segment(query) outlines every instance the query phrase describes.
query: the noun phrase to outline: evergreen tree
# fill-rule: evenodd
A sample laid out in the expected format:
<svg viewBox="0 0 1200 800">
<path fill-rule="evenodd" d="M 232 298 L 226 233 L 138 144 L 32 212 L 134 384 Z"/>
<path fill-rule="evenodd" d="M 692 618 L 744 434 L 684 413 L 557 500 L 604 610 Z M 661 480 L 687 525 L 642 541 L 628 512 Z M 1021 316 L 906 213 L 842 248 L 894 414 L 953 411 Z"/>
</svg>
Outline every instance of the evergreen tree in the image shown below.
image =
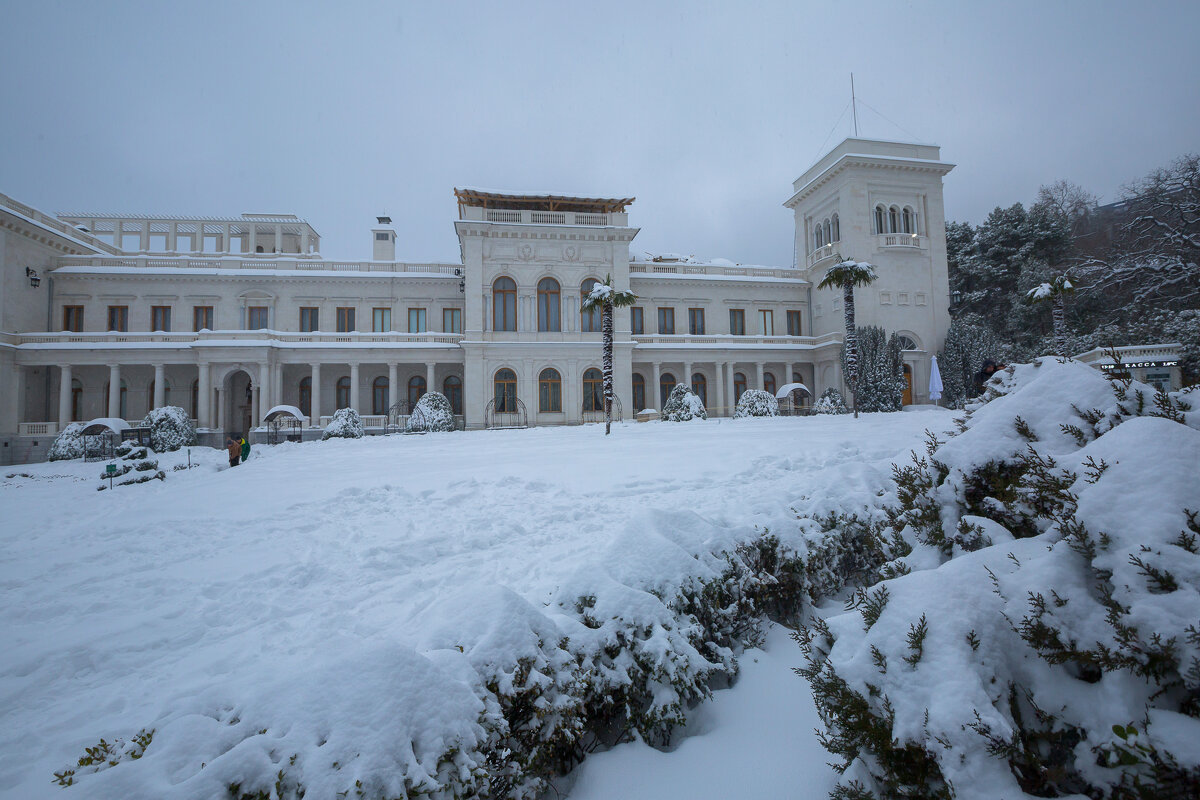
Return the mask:
<svg viewBox="0 0 1200 800">
<path fill-rule="evenodd" d="M 898 411 L 902 406 L 903 392 L 906 384 L 903 375 L 900 338 L 894 334 L 889 339 L 883 328 L 868 326 L 858 328 L 856 334 L 859 350 L 857 380 L 851 387 L 856 399 L 856 406 L 867 412 L 884 411 Z M 848 375 L 848 350 L 843 346 L 842 355 L 843 369 Z"/>
<path fill-rule="evenodd" d="M 943 382 L 943 399 L 949 407 L 961 406 L 962 402 L 974 396 L 974 375 L 980 371 L 986 360 L 1001 360 L 1002 349 L 999 341 L 990 327 L 974 315 L 953 319 L 946 336 L 943 349 L 937 356 Z"/>
</svg>

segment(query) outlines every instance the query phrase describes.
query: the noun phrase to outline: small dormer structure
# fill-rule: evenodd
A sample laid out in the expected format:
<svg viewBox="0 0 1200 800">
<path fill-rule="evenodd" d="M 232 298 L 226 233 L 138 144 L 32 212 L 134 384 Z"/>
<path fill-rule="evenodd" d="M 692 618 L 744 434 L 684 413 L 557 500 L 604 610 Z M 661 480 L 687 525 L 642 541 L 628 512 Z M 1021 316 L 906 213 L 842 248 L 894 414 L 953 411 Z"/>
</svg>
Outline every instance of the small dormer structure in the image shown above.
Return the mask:
<svg viewBox="0 0 1200 800">
<path fill-rule="evenodd" d="M 319 258 L 320 254 L 320 237 L 309 223 L 293 214 L 245 213 L 237 217 L 218 217 L 83 214 L 58 214 L 60 220 L 87 232 L 125 253 L 168 254 L 198 254 L 248 256 L 265 256 L 282 255 Z"/>
<path fill-rule="evenodd" d="M 396 231 L 390 227 L 392 223 L 390 216 L 379 216 L 377 219 L 378 227 L 372 229 L 372 238 L 373 242 L 372 261 L 396 261 Z"/>
</svg>

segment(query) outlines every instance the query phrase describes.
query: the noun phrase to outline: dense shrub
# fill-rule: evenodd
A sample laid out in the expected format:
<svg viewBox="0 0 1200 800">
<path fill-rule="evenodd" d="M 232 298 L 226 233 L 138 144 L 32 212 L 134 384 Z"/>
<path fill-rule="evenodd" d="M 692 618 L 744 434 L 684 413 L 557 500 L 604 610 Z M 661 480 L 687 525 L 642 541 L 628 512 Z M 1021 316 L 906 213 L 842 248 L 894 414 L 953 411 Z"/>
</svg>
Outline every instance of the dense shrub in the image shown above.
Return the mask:
<svg viewBox="0 0 1200 800">
<path fill-rule="evenodd" d="M 750 417 L 771 417 L 778 416 L 778 400 L 766 391 L 755 389 L 747 389 L 738 400 L 733 417 L 735 419 Z"/>
<path fill-rule="evenodd" d="M 350 438 L 355 439 L 364 437 L 364 428 L 360 416 L 356 410 L 349 408 L 343 408 L 335 411 L 330 423 L 324 430 L 322 440 L 327 440 L 333 438 Z"/>
<path fill-rule="evenodd" d="M 49 450 L 48 461 L 70 460 L 84 457 L 84 445 L 82 433 L 87 424 L 80 422 L 72 422 L 65 427 L 56 437 Z"/>
<path fill-rule="evenodd" d="M 824 391 L 813 405 L 813 412 L 816 414 L 848 414 L 849 410 L 846 405 L 843 397 L 837 389 L 830 387 Z"/>
<path fill-rule="evenodd" d="M 705 408 L 700 398 L 685 384 L 676 384 L 671 391 L 663 408 L 661 419 L 665 421 L 675 422 L 688 421 L 695 419 L 703 420 L 707 418 Z"/>
<path fill-rule="evenodd" d="M 195 430 L 185 410 L 176 406 L 167 406 L 150 411 L 142 421 L 141 426 L 151 428 L 151 446 L 157 453 L 175 451 L 187 446 L 194 446 L 196 442 Z"/>
<path fill-rule="evenodd" d="M 406 432 L 438 432 L 451 431 L 455 429 L 455 422 L 452 407 L 449 401 L 443 394 L 434 391 L 430 391 L 422 395 L 410 414 L 406 426 Z"/>
<path fill-rule="evenodd" d="M 100 482 L 98 490 L 102 491 L 112 487 L 123 486 L 144 483 L 154 480 L 165 480 L 165 472 L 158 469 L 158 461 L 153 450 L 139 445 L 132 441 L 126 440 L 118 445 L 115 452 L 115 462 L 111 462 L 117 469 L 110 475 L 106 468 L 99 474 Z"/>
</svg>

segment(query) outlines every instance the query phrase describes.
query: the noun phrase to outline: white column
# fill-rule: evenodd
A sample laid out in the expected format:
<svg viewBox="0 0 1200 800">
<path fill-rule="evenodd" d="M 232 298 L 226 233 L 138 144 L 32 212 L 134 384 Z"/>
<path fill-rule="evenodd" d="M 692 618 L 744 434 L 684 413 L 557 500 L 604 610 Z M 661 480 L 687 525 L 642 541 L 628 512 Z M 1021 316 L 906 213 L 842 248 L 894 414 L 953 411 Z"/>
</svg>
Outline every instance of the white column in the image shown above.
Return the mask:
<svg viewBox="0 0 1200 800">
<path fill-rule="evenodd" d="M 140 250 L 144 252 L 150 250 L 150 223 L 147 221 L 142 224 L 140 232 Z"/>
<path fill-rule="evenodd" d="M 177 251 L 178 222 L 170 222 L 167 237 L 167 250 L 173 252 Z"/>
<path fill-rule="evenodd" d="M 658 361 L 652 363 L 653 381 L 652 393 L 653 399 L 653 408 L 660 412 L 662 411 L 662 400 L 660 394 L 661 365 Z"/>
<path fill-rule="evenodd" d="M 152 408 L 156 409 L 161 408 L 165 405 L 165 365 L 157 363 L 154 367 L 154 393 L 152 401 Z"/>
<path fill-rule="evenodd" d="M 436 362 L 427 362 L 426 365 L 427 377 L 426 375 L 427 391 L 436 391 L 436 386 L 435 384 Z"/>
<path fill-rule="evenodd" d="M 756 368 L 757 384 L 755 388 L 762 390 L 764 387 L 764 363 L 760 361 L 756 363 Z"/>
<path fill-rule="evenodd" d="M 221 251 L 228 254 L 231 250 L 231 225 L 228 223 L 224 223 L 222 230 L 222 244 Z"/>
<path fill-rule="evenodd" d="M 120 390 L 121 370 L 120 365 L 113 364 L 109 366 L 110 371 L 109 382 L 108 405 L 108 417 L 120 417 Z"/>
<path fill-rule="evenodd" d="M 114 221 L 114 244 L 117 249 L 123 250 L 123 224 L 120 220 Z"/>
<path fill-rule="evenodd" d="M 716 396 L 718 414 L 722 414 L 726 405 L 725 398 L 726 393 L 725 390 L 724 371 L 723 364 L 715 361 L 714 365 Z"/>
<path fill-rule="evenodd" d="M 681 383 L 690 388 L 692 384 L 692 364 L 689 362 L 684 362 L 684 375 Z"/>
<path fill-rule="evenodd" d="M 397 387 L 398 375 L 398 364 L 395 362 L 388 362 L 388 409 L 399 400 L 399 396 Z"/>
<path fill-rule="evenodd" d="M 321 394 L 320 390 L 321 372 L 321 366 L 318 362 L 311 365 L 311 372 L 310 425 L 313 427 L 319 427 L 321 414 Z"/>
<path fill-rule="evenodd" d="M 274 247 L 273 251 L 277 254 L 282 252 L 282 225 L 276 225 L 274 229 Z"/>
<path fill-rule="evenodd" d="M 259 382 L 255 381 L 252 384 L 251 421 L 252 427 L 256 427 L 260 424 L 261 416 L 261 409 L 262 387 Z"/>
<path fill-rule="evenodd" d="M 198 367 L 198 391 L 197 426 L 202 427 L 211 427 L 211 372 L 210 365 L 202 362 Z"/>
<path fill-rule="evenodd" d="M 247 227 L 248 233 L 248 251 L 251 255 L 257 251 L 257 226 L 255 222 L 250 222 Z"/>
<path fill-rule="evenodd" d="M 734 385 L 735 367 L 735 362 L 727 362 L 726 382 L 725 386 L 728 391 L 728 406 L 731 417 L 736 407 L 737 398 L 736 389 Z"/>
<path fill-rule="evenodd" d="M 72 378 L 72 366 L 63 364 L 60 368 L 60 389 L 58 422 L 60 430 L 71 421 L 71 400 Z"/>
<path fill-rule="evenodd" d="M 350 365 L 350 407 L 359 413 L 359 403 L 360 395 L 359 386 L 360 378 L 359 364 L 353 361 Z"/>
<path fill-rule="evenodd" d="M 309 251 L 310 247 L 310 234 L 306 231 L 302 234 L 301 241 L 301 253 L 306 255 Z"/>
<path fill-rule="evenodd" d="M 216 424 L 213 426 L 218 430 L 224 430 L 224 424 L 226 415 L 225 410 L 225 406 L 227 398 L 227 394 L 221 386 L 216 387 L 217 401 L 217 413 Z"/>
</svg>

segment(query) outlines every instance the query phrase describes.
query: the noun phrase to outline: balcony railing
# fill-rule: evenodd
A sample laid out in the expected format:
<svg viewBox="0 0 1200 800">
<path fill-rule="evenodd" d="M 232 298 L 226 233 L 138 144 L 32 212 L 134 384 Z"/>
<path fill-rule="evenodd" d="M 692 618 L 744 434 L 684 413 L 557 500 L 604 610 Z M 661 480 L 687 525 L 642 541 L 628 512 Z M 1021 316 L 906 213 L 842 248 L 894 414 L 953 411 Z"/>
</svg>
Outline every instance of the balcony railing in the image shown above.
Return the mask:
<svg viewBox="0 0 1200 800">
<path fill-rule="evenodd" d="M 927 246 L 927 237 L 921 236 L 916 234 L 902 233 L 890 233 L 876 235 L 877 242 L 877 246 L 881 248 L 898 248 L 925 249 Z"/>
<path fill-rule="evenodd" d="M 787 279 L 804 282 L 803 278 L 794 270 L 782 268 L 776 268 L 683 263 L 632 262 L 629 268 L 633 276 L 674 274 L 683 275 L 708 275 L 753 278 L 762 277 Z"/>
<path fill-rule="evenodd" d="M 657 348 L 668 347 L 699 347 L 703 349 L 719 349 L 723 348 L 738 349 L 765 347 L 783 347 L 807 349 L 833 344 L 841 344 L 842 333 L 828 333 L 817 337 L 805 336 L 710 334 L 701 335 L 679 334 L 672 335 L 658 334 L 633 334 L 638 348 L 651 345 Z"/>
<path fill-rule="evenodd" d="M 841 243 L 839 241 L 818 248 L 810 252 L 807 257 L 807 266 L 811 268 L 822 262 L 832 258 L 838 254 L 837 246 Z"/>
<path fill-rule="evenodd" d="M 59 344 L 69 344 L 77 350 L 81 344 L 92 344 L 99 350 L 120 342 L 127 345 L 148 344 L 174 344 L 182 348 L 200 345 L 219 345 L 228 343 L 269 344 L 276 346 L 319 344 L 342 345 L 352 347 L 360 345 L 377 347 L 381 345 L 422 347 L 458 345 L 463 334 L 431 331 L 420 333 L 380 332 L 285 332 L 265 329 L 261 330 L 221 330 L 197 332 L 56 332 L 17 335 L 12 337 L 18 345 L 49 345 L 48 350 Z"/>
<path fill-rule="evenodd" d="M 463 219 L 478 220 L 489 222 L 546 225 L 609 226 L 625 226 L 628 222 L 628 214 L 615 212 L 611 213 L 552 211 L 521 209 L 499 209 L 472 207 L 463 208 Z"/>
<path fill-rule="evenodd" d="M 218 270 L 223 271 L 252 270 L 324 272 L 367 272 L 432 274 L 453 277 L 461 275 L 462 265 L 446 263 L 414 263 L 383 261 L 332 261 L 304 258 L 256 257 L 215 257 L 210 258 L 182 257 L 86 257 L 64 256 L 57 260 L 58 269 L 69 267 L 136 269 L 154 268 L 163 269 Z"/>
</svg>

